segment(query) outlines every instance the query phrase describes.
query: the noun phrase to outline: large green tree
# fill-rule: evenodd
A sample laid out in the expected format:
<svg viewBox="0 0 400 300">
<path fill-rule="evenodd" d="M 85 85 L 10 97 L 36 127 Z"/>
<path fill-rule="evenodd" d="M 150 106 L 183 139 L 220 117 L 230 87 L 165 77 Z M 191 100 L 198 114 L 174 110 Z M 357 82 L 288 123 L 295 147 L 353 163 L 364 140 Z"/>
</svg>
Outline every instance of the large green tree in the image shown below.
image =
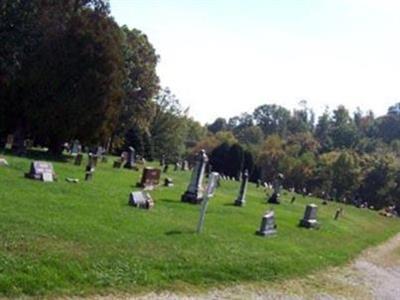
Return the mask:
<svg viewBox="0 0 400 300">
<path fill-rule="evenodd" d="M 108 3 L 104 1 L 32 1 L 35 5 L 35 18 L 34 25 L 35 43 L 29 44 L 30 50 L 19 59 L 20 68 L 10 84 L 11 92 L 2 100 L 7 108 L 4 112 L 6 117 L 8 130 L 17 132 L 21 135 L 31 137 L 41 144 L 49 147 L 52 152 L 60 153 L 62 141 L 77 138 L 86 143 L 105 142 L 110 136 L 120 111 L 123 92 L 121 88 L 124 74 L 121 46 L 122 41 L 120 29 L 108 14 Z M 29 7 L 16 7 L 15 9 L 27 9 Z M 29 15 L 30 11 L 18 12 Z M 25 35 L 29 37 L 32 33 L 28 31 Z"/>
</svg>

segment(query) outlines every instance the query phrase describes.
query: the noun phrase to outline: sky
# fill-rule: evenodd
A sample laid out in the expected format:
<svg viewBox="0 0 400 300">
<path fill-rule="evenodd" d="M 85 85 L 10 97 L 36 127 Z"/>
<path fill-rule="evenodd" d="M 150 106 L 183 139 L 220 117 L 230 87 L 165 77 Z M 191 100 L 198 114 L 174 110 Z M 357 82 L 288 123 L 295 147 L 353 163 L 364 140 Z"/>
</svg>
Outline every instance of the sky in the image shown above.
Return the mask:
<svg viewBox="0 0 400 300">
<path fill-rule="evenodd" d="M 162 87 L 169 87 L 184 107 L 190 107 L 190 116 L 203 123 L 210 123 L 218 117 L 229 118 L 246 112 L 251 113 L 257 106 L 265 104 L 277 104 L 290 109 L 298 108 L 300 100 L 306 100 L 309 105 L 319 116 L 328 106 L 331 110 L 343 103 L 351 112 L 358 107 L 363 111 L 371 110 L 377 115 L 385 114 L 389 106 L 400 101 L 400 1 L 393 0 L 200 0 L 110 0 L 112 15 L 119 24 L 138 29 L 146 34 L 161 58 L 157 69 Z"/>
</svg>

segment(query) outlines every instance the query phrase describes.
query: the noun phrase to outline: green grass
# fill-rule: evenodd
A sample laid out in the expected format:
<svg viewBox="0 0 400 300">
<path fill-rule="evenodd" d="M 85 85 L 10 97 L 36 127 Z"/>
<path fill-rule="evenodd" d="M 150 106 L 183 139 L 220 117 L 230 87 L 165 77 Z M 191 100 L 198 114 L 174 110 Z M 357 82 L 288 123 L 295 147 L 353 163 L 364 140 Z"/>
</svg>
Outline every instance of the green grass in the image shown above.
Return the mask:
<svg viewBox="0 0 400 300">
<path fill-rule="evenodd" d="M 288 203 L 291 197 L 289 193 L 283 196 L 283 204 L 274 207 L 278 226 L 278 233 L 275 237 L 263 238 L 254 234 L 260 223 L 262 214 L 268 209 L 262 189 L 256 189 L 254 184 L 249 184 L 246 207 L 240 208 L 232 205 L 240 183 L 224 181 L 209 204 L 203 234 L 194 234 L 198 219 L 200 206 L 180 203 L 180 196 L 185 190 L 190 176 L 189 172 L 174 172 L 171 167 L 168 175 L 174 179 L 176 185 L 172 188 L 159 187 L 151 193 L 155 201 L 155 207 L 149 211 L 137 209 L 127 205 L 128 196 L 142 172 L 113 169 L 111 160 L 106 164 L 100 162 L 91 182 L 83 182 L 85 158 L 81 167 L 74 166 L 71 162 L 53 162 L 60 181 L 53 183 L 45 183 L 24 178 L 24 172 L 29 171 L 30 159 L 6 156 L 10 166 L 0 168 L 0 295 L 7 296 L 33 295 L 46 296 L 145 292 L 151 290 L 199 290 L 213 286 L 235 284 L 239 282 L 261 282 L 301 276 L 328 266 L 343 264 L 369 246 L 382 242 L 400 230 L 400 222 L 380 216 L 375 212 L 345 206 L 345 216 L 334 222 L 333 217 L 338 205 L 334 203 L 322 207 L 319 199 L 298 197 L 294 204 Z M 322 226 L 320 230 L 309 230 L 296 227 L 303 214 L 305 204 L 313 202 L 319 205 L 319 216 Z M 65 177 L 75 177 L 81 180 L 79 184 L 67 183 Z"/>
</svg>

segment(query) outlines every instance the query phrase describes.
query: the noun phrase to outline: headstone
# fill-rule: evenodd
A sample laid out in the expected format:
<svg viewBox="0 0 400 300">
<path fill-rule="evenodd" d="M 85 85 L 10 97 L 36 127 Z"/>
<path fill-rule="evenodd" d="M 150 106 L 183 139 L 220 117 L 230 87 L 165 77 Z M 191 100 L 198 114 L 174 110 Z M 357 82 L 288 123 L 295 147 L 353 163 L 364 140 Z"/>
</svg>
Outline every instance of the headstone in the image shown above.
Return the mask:
<svg viewBox="0 0 400 300">
<path fill-rule="evenodd" d="M 273 211 L 267 211 L 263 216 L 261 221 L 260 228 L 256 233 L 258 235 L 265 236 L 269 236 L 275 234 L 276 234 L 277 230 L 276 229 L 277 227 L 275 223 L 275 215 Z"/>
<path fill-rule="evenodd" d="M 129 199 L 128 204 L 132 206 L 145 209 L 149 209 L 153 207 L 154 206 L 154 202 L 149 193 L 148 193 L 144 191 L 139 191 L 135 192 L 131 192 L 129 196 Z"/>
<path fill-rule="evenodd" d="M 6 159 L 4 158 L 0 158 L 0 166 L 8 166 L 8 163 Z"/>
<path fill-rule="evenodd" d="M 129 147 L 128 150 L 126 160 L 126 164 L 125 162 L 124 168 L 131 169 L 135 169 L 135 149 L 133 147 Z"/>
<path fill-rule="evenodd" d="M 273 185 L 273 194 L 269 197 L 268 202 L 268 203 L 273 204 L 280 204 L 280 202 L 279 198 L 282 186 L 282 182 L 284 178 L 283 174 L 279 173 L 275 179 Z"/>
<path fill-rule="evenodd" d="M 172 178 L 165 178 L 164 182 L 164 186 L 167 187 L 172 187 L 174 186 Z"/>
<path fill-rule="evenodd" d="M 121 160 L 115 160 L 113 164 L 113 168 L 121 168 L 122 164 Z"/>
<path fill-rule="evenodd" d="M 163 173 L 167 173 L 169 168 L 169 165 L 167 164 L 165 164 L 163 169 Z"/>
<path fill-rule="evenodd" d="M 259 188 L 261 184 L 261 180 L 259 178 L 256 183 L 256 188 Z"/>
<path fill-rule="evenodd" d="M 341 215 L 342 215 L 343 209 L 344 208 L 338 208 L 336 211 L 334 218 L 334 220 L 338 220 Z"/>
<path fill-rule="evenodd" d="M 32 161 L 29 173 L 24 174 L 26 178 L 28 178 L 45 181 L 46 182 L 51 182 L 55 180 L 56 179 L 56 175 L 54 171 L 53 165 L 51 163 L 42 161 Z"/>
<path fill-rule="evenodd" d="M 13 146 L 14 140 L 14 135 L 12 134 L 11 134 L 7 135 L 7 137 L 5 147 L 6 150 L 11 150 Z"/>
<path fill-rule="evenodd" d="M 248 182 L 248 173 L 247 168 L 242 175 L 242 181 L 240 187 L 238 196 L 234 203 L 237 206 L 244 206 L 244 205 L 246 201 L 246 194 Z"/>
<path fill-rule="evenodd" d="M 303 219 L 301 219 L 299 225 L 300 227 L 311 228 L 319 228 L 320 225 L 317 220 L 317 205 L 313 204 L 309 204 L 306 206 L 305 213 Z"/>
<path fill-rule="evenodd" d="M 94 167 L 97 167 L 98 160 L 98 156 L 97 155 L 93 155 L 92 153 L 92 163 Z"/>
<path fill-rule="evenodd" d="M 72 144 L 71 154 L 74 155 L 78 154 L 80 151 L 79 152 L 80 148 L 79 145 L 80 147 L 80 145 L 78 140 L 74 140 Z"/>
<path fill-rule="evenodd" d="M 203 180 L 205 171 L 205 167 L 208 161 L 208 158 L 205 152 L 205 150 L 201 150 L 196 158 L 196 164 L 192 172 L 191 180 L 185 193 L 182 195 L 181 200 L 183 202 L 187 202 L 195 204 L 200 204 L 203 199 Z"/>
<path fill-rule="evenodd" d="M 181 165 L 181 169 L 182 171 L 186 171 L 189 170 L 189 164 L 187 160 L 184 160 Z"/>
<path fill-rule="evenodd" d="M 163 154 L 160 159 L 160 166 L 164 166 L 165 164 L 165 155 Z"/>
<path fill-rule="evenodd" d="M 201 233 L 202 229 L 204 225 L 206 211 L 208 206 L 209 199 L 214 196 L 214 193 L 217 186 L 217 182 L 220 175 L 216 172 L 212 172 L 209 177 L 208 185 L 207 186 L 203 200 L 201 204 L 200 215 L 197 227 L 197 233 Z"/>
<path fill-rule="evenodd" d="M 178 163 L 177 161 L 174 165 L 174 171 L 178 171 L 180 167 L 179 161 Z"/>
<path fill-rule="evenodd" d="M 68 183 L 79 183 L 79 179 L 75 178 L 73 178 L 67 177 L 66 180 Z"/>
<path fill-rule="evenodd" d="M 85 180 L 87 181 L 92 179 L 95 169 L 95 157 L 97 160 L 97 156 L 95 156 L 90 153 L 88 155 L 88 163 L 85 170 Z"/>
<path fill-rule="evenodd" d="M 82 153 L 78 153 L 75 158 L 74 164 L 78 166 L 80 166 L 82 162 L 83 156 L 83 154 Z"/>
<path fill-rule="evenodd" d="M 152 189 L 159 184 L 161 170 L 156 168 L 150 167 L 144 167 L 140 183 L 137 183 L 137 186 L 143 188 L 147 190 Z"/>
</svg>

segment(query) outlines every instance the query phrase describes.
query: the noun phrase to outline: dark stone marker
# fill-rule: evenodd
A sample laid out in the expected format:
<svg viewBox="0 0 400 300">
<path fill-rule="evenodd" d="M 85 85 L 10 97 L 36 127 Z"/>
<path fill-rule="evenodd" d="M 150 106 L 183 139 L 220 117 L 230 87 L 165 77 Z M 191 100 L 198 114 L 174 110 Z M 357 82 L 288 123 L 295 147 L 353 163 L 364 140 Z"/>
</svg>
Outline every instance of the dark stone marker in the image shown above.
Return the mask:
<svg viewBox="0 0 400 300">
<path fill-rule="evenodd" d="M 291 200 L 291 204 L 293 204 L 295 202 L 296 198 L 294 195 Z"/>
<path fill-rule="evenodd" d="M 174 186 L 172 178 L 165 178 L 164 182 L 164 186 L 167 187 L 172 187 Z"/>
<path fill-rule="evenodd" d="M 124 168 L 129 169 L 134 169 L 135 167 L 135 149 L 133 147 L 129 147 L 128 149 L 127 156 L 126 160 L 127 160 L 124 166 Z"/>
<path fill-rule="evenodd" d="M 237 206 L 244 206 L 246 201 L 246 194 L 247 190 L 248 178 L 249 177 L 247 169 L 246 169 L 242 175 L 242 181 L 240 187 L 239 193 L 237 198 L 234 203 Z"/>
<path fill-rule="evenodd" d="M 263 215 L 262 220 L 260 225 L 260 229 L 257 231 L 256 232 L 257 235 L 265 236 L 269 236 L 275 234 L 276 234 L 277 230 L 276 229 L 277 227 L 275 223 L 275 216 L 273 211 L 268 211 Z"/>
<path fill-rule="evenodd" d="M 140 183 L 137 183 L 137 186 L 146 189 L 152 189 L 157 185 L 159 184 L 160 177 L 161 171 L 160 169 L 149 167 L 144 167 Z"/>
<path fill-rule="evenodd" d="M 256 188 L 259 188 L 261 185 L 261 181 L 259 178 L 256 183 Z"/>
<path fill-rule="evenodd" d="M 197 204 L 201 203 L 203 199 L 203 180 L 205 171 L 205 167 L 208 161 L 208 158 L 205 152 L 205 150 L 201 150 L 196 158 L 196 163 L 194 168 L 192 172 L 191 180 L 185 193 L 181 197 L 181 201 L 190 203 Z"/>
<path fill-rule="evenodd" d="M 165 164 L 163 169 L 163 173 L 167 173 L 169 168 L 169 165 L 167 164 Z"/>
<path fill-rule="evenodd" d="M 136 192 L 131 192 L 129 196 L 128 204 L 135 207 L 139 208 L 148 209 L 152 208 L 154 206 L 154 202 L 150 195 L 146 192 L 142 191 L 138 191 Z"/>
<path fill-rule="evenodd" d="M 7 135 L 7 137 L 5 147 L 6 150 L 11 150 L 13 146 L 14 142 L 14 135 L 12 134 L 11 134 Z"/>
<path fill-rule="evenodd" d="M 336 211 L 334 218 L 334 220 L 338 220 L 341 215 L 342 215 L 343 209 L 344 208 L 338 208 Z"/>
<path fill-rule="evenodd" d="M 165 164 L 165 155 L 162 155 L 161 159 L 160 157 L 160 166 L 164 166 Z"/>
<path fill-rule="evenodd" d="M 320 225 L 317 220 L 317 205 L 313 204 L 309 204 L 306 206 L 305 213 L 303 219 L 301 219 L 299 225 L 300 227 L 311 228 L 318 228 L 321 226 Z"/>
<path fill-rule="evenodd" d="M 54 171 L 53 165 L 51 163 L 42 161 L 32 161 L 29 173 L 26 173 L 24 177 L 37 180 L 41 180 L 47 182 L 51 182 L 55 180 L 56 179 L 56 175 Z"/>
<path fill-rule="evenodd" d="M 97 160 L 97 156 L 95 156 L 90 153 L 88 155 L 88 163 L 85 170 L 85 181 L 91 180 L 93 176 L 93 174 L 95 170 L 95 157 Z"/>
<path fill-rule="evenodd" d="M 82 153 L 78 153 L 75 158 L 74 164 L 78 166 L 80 166 L 82 162 L 83 157 Z"/>
<path fill-rule="evenodd" d="M 268 198 L 268 203 L 273 204 L 280 204 L 279 198 L 279 194 L 275 192 Z"/>
<path fill-rule="evenodd" d="M 185 161 L 182 161 L 181 168 L 182 171 L 185 171 L 189 170 L 189 164 L 187 160 L 183 160 Z"/>
</svg>

